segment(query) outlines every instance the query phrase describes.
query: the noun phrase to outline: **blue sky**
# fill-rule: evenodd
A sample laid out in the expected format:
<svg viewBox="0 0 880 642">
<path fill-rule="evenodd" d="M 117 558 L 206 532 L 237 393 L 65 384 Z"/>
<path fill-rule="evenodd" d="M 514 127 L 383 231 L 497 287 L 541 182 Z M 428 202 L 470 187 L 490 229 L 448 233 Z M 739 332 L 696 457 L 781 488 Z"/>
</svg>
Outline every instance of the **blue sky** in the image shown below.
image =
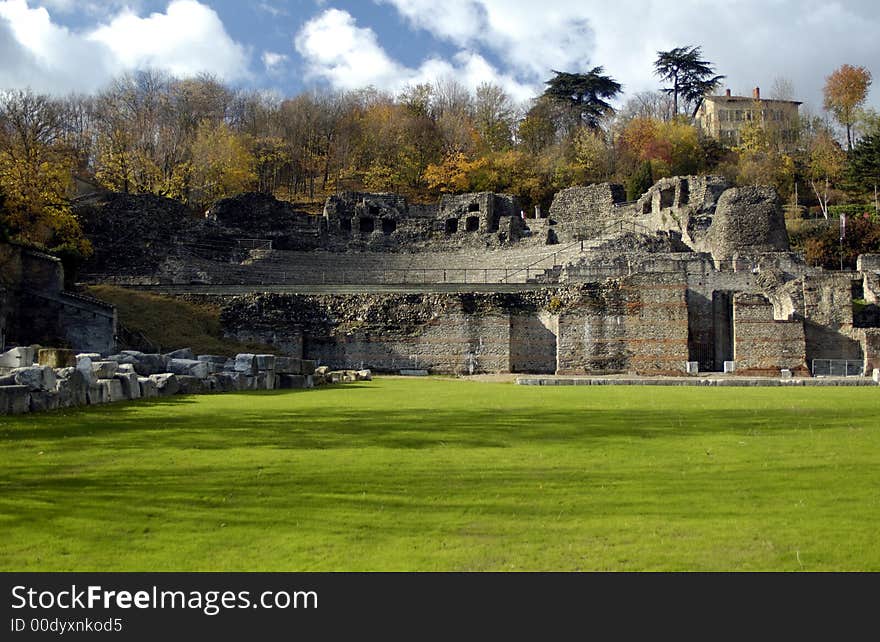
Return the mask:
<svg viewBox="0 0 880 642">
<path fill-rule="evenodd" d="M 371 85 L 394 93 L 406 85 L 453 77 L 472 88 L 487 80 L 501 85 L 522 102 L 540 92 L 552 69 L 578 72 L 599 64 L 624 85 L 627 94 L 658 88 L 651 66 L 657 51 L 683 45 L 700 45 L 736 94 L 748 93 L 757 85 L 768 95 L 777 77 L 788 78 L 799 98 L 819 110 L 824 78 L 843 63 L 865 66 L 880 75 L 880 4 L 873 0 L 632 0 L 411 0 L 259 0 L 253 3 L 233 0 L 0 0 L 0 88 L 26 87 L 56 93 L 99 90 L 116 74 L 144 67 L 160 68 L 182 76 L 208 71 L 237 86 L 265 89 L 289 96 L 318 86 L 344 90 Z M 880 90 L 874 89 L 869 103 L 880 108 Z"/>
</svg>

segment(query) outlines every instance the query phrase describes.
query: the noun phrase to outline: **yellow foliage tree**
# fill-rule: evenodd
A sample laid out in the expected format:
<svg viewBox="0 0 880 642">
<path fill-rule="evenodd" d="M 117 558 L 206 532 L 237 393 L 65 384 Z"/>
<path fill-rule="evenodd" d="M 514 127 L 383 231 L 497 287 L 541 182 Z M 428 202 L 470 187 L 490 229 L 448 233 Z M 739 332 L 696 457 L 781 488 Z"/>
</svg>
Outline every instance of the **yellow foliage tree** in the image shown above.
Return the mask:
<svg viewBox="0 0 880 642">
<path fill-rule="evenodd" d="M 73 154 L 60 144 L 60 128 L 55 104 L 48 97 L 35 95 L 28 92 L 14 92 L 5 96 L 0 113 L 0 190 L 4 196 L 3 225 L 14 238 L 59 252 L 83 257 L 91 254 L 91 245 L 84 237 L 78 222 L 70 210 L 69 199 L 72 187 Z"/>
<path fill-rule="evenodd" d="M 459 152 L 448 155 L 442 163 L 428 165 L 423 176 L 430 189 L 437 189 L 444 193 L 459 193 L 468 191 L 471 185 L 472 173 L 486 166 L 487 162 L 485 158 L 471 160 L 463 153 Z"/>
<path fill-rule="evenodd" d="M 245 139 L 231 130 L 226 124 L 203 121 L 200 125 L 192 149 L 192 199 L 208 207 L 220 200 L 248 190 L 257 182 L 256 161 Z"/>
</svg>

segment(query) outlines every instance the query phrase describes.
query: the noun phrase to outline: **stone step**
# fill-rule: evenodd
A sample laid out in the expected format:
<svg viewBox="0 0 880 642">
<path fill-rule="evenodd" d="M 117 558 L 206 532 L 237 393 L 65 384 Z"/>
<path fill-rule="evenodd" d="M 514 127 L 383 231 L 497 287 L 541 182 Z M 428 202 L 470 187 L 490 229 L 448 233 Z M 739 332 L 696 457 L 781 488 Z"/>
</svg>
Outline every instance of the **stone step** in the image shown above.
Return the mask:
<svg viewBox="0 0 880 642">
<path fill-rule="evenodd" d="M 382 294 L 386 293 L 411 294 L 496 292 L 501 293 L 512 293 L 541 290 L 549 286 L 537 283 L 512 283 L 444 284 L 433 284 L 324 285 L 318 284 L 262 285 L 213 285 L 189 284 L 150 286 L 131 286 L 132 289 L 170 295 L 187 294 L 200 294 L 234 296 L 255 293 L 312 294 Z"/>
</svg>

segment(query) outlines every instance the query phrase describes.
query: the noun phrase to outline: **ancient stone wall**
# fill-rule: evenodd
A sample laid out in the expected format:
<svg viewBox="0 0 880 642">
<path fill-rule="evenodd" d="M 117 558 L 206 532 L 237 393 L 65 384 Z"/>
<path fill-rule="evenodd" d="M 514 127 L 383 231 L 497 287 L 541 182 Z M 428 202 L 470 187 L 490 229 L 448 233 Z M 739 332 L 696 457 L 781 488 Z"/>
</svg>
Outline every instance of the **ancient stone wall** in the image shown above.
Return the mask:
<svg viewBox="0 0 880 642">
<path fill-rule="evenodd" d="M 773 189 L 768 187 L 745 187 L 730 189 L 724 192 L 719 199 L 712 222 L 707 232 L 704 242 L 704 250 L 710 252 L 716 260 L 730 260 L 741 254 L 753 255 L 771 252 L 789 252 L 789 241 L 779 197 Z"/>
<path fill-rule="evenodd" d="M 559 333 L 559 317 L 548 310 L 535 313 L 510 314 L 510 327 L 509 331 L 510 345 L 510 362 L 509 367 L 511 372 L 551 374 L 557 372 L 557 348 Z"/>
<path fill-rule="evenodd" d="M 556 194 L 549 210 L 549 218 L 556 227 L 560 242 L 566 242 L 579 238 L 598 238 L 608 226 L 621 218 L 621 211 L 617 206 L 626 200 L 624 188 L 620 185 L 605 183 L 583 187 L 574 187 L 562 190 Z"/>
<path fill-rule="evenodd" d="M 54 345 L 82 351 L 110 351 L 114 349 L 117 323 L 114 307 L 96 300 L 64 291 L 64 271 L 60 259 L 12 244 L 0 244 L 0 285 L 5 292 L 0 303 L 0 323 L 4 345 L 27 345 L 31 344 Z"/>
<path fill-rule="evenodd" d="M 663 179 L 651 188 L 631 209 L 631 213 L 637 223 L 646 229 L 680 234 L 683 241 L 696 252 L 709 252 L 718 261 L 728 261 L 740 255 L 753 256 L 768 252 L 788 252 L 789 243 L 778 195 L 772 188 L 762 187 L 733 188 L 723 177 L 707 176 L 689 176 Z"/>
<path fill-rule="evenodd" d="M 632 372 L 642 374 L 681 374 L 688 357 L 688 316 L 686 296 L 687 286 L 682 274 L 634 275 L 619 281 L 609 281 L 591 291 L 580 303 L 562 312 L 559 321 L 558 372 L 568 374 Z"/>
<path fill-rule="evenodd" d="M 836 359 L 859 360 L 863 359 L 862 348 L 855 334 L 853 324 L 852 289 L 852 280 L 850 276 L 831 273 L 821 274 L 816 273 L 803 278 L 804 315 L 808 359 Z"/>
<path fill-rule="evenodd" d="M 774 319 L 773 306 L 767 298 L 761 295 L 740 293 L 734 296 L 733 303 L 734 359 L 736 363 L 736 373 L 740 375 L 777 376 L 782 368 L 799 375 L 808 375 L 804 326 L 803 321 L 778 321 Z"/>
<path fill-rule="evenodd" d="M 863 347 L 865 362 L 865 373 L 869 377 L 875 369 L 880 369 L 880 328 L 861 329 L 859 332 Z"/>
</svg>

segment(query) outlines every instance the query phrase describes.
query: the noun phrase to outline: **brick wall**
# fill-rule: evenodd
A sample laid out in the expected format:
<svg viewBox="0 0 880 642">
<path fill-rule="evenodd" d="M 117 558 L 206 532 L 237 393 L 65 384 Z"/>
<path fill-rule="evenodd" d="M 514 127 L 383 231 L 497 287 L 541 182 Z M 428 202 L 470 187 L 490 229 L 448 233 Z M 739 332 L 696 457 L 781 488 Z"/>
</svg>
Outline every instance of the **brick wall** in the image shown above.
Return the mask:
<svg viewBox="0 0 880 642">
<path fill-rule="evenodd" d="M 771 376 L 778 375 L 781 369 L 788 369 L 797 374 L 806 375 L 810 372 L 807 367 L 804 325 L 802 321 L 775 321 L 772 304 L 762 295 L 739 293 L 734 296 L 733 311 L 734 337 L 734 359 L 737 365 L 737 374 Z"/>
</svg>

